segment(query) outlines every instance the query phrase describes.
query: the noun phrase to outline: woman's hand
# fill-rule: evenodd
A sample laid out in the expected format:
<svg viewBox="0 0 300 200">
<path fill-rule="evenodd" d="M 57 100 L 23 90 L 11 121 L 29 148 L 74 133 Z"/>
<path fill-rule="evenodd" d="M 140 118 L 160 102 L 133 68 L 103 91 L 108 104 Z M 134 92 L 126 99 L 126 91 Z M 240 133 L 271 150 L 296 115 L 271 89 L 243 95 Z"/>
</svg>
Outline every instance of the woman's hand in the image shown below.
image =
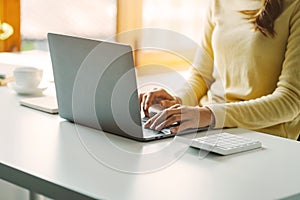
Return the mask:
<svg viewBox="0 0 300 200">
<path fill-rule="evenodd" d="M 197 107 L 186 106 L 182 106 L 178 104 L 175 105 L 157 114 L 145 123 L 145 127 L 148 128 L 153 129 L 158 131 L 162 129 L 170 126 L 174 124 L 178 123 L 178 125 L 171 128 L 171 132 L 174 133 L 188 129 L 192 128 L 196 128 L 205 127 L 211 125 L 213 116 L 211 112 L 208 108 L 195 106 Z"/>
<path fill-rule="evenodd" d="M 176 104 L 180 104 L 181 102 L 181 100 L 177 97 L 175 97 L 170 94 L 165 90 L 160 88 L 154 88 L 154 89 L 148 92 L 139 94 L 139 97 L 141 108 L 144 111 L 145 115 L 145 116 L 149 117 L 149 107 L 153 105 L 158 104 L 165 108 L 168 108 Z"/>
</svg>

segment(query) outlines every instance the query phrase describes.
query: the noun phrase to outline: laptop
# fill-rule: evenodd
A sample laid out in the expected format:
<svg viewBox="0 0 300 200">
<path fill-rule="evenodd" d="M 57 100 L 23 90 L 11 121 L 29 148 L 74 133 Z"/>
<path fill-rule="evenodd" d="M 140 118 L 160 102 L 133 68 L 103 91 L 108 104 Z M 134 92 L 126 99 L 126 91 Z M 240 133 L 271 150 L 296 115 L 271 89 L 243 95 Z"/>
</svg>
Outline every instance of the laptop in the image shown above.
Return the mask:
<svg viewBox="0 0 300 200">
<path fill-rule="evenodd" d="M 59 34 L 48 33 L 48 39 L 54 77 L 59 113 L 61 117 L 69 121 L 103 131 L 139 141 L 149 141 L 174 136 L 168 128 L 161 131 L 156 131 L 143 128 L 143 122 L 140 109 L 137 89 L 136 74 L 133 58 L 132 49 L 129 45 L 108 41 L 95 40 Z"/>
</svg>

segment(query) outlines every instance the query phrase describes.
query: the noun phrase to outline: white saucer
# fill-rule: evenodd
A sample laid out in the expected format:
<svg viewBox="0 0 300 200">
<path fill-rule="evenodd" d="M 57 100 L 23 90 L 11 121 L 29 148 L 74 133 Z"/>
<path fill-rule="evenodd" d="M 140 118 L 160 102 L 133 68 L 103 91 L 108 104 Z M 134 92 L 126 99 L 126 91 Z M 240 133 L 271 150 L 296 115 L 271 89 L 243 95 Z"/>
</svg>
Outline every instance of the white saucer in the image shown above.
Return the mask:
<svg viewBox="0 0 300 200">
<path fill-rule="evenodd" d="M 40 85 L 36 88 L 27 88 L 21 87 L 16 85 L 15 82 L 11 82 L 7 84 L 8 87 L 14 90 L 15 90 L 15 92 L 19 94 L 26 95 L 41 94 L 46 88 L 47 90 L 47 86 L 46 85 L 42 85 L 42 84 Z"/>
</svg>

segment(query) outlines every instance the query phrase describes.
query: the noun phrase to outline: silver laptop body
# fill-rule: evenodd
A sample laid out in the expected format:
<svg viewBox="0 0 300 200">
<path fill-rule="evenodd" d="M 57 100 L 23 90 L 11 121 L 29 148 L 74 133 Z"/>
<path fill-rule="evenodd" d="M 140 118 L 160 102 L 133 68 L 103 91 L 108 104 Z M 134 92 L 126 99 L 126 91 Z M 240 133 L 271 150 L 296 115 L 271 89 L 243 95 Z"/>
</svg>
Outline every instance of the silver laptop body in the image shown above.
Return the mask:
<svg viewBox="0 0 300 200">
<path fill-rule="evenodd" d="M 128 45 L 112 42 L 95 40 L 51 33 L 48 33 L 48 39 L 53 70 L 57 98 L 60 116 L 72 122 L 118 135 L 140 141 L 148 141 L 173 136 L 163 131 L 157 132 L 147 129 L 143 129 L 138 96 L 136 76 L 131 47 Z"/>
</svg>

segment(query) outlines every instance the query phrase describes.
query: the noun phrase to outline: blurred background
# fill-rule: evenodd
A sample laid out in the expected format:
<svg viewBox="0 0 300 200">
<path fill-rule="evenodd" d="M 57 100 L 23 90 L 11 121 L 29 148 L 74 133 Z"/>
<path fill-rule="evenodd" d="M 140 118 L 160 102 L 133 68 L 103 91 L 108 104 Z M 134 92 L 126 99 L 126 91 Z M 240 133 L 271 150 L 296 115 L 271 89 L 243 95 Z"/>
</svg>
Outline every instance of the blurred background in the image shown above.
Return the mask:
<svg viewBox="0 0 300 200">
<path fill-rule="evenodd" d="M 9 40 L 16 36 L 15 43 L 4 48 L 3 41 L 0 41 L 1 46 L 0 51 L 16 51 L 39 50 L 48 51 L 47 36 L 48 31 L 98 39 L 104 39 L 109 38 L 121 33 L 139 28 L 158 28 L 171 30 L 180 33 L 198 43 L 198 37 L 201 27 L 201 19 L 203 16 L 205 8 L 209 1 L 201 0 L 191 0 L 187 1 L 181 0 L 80 0 L 73 1 L 69 0 L 2 0 L 0 3 L 0 12 L 2 3 L 2 13 L 6 11 L 8 13 L 0 15 L 0 22 L 7 22 L 12 21 L 15 29 L 15 34 Z M 136 66 L 143 65 L 155 60 L 164 64 L 179 68 L 186 67 L 184 62 L 165 52 L 154 50 L 141 51 L 135 53 L 136 62 Z M 127 38 L 118 38 L 118 42 L 129 43 L 135 50 L 144 43 L 149 43 L 149 40 L 154 40 L 161 35 L 137 35 Z M 190 52 L 193 57 L 193 51 L 185 44 L 177 44 L 171 36 L 164 39 L 165 43 L 176 45 L 175 48 Z"/>
</svg>

